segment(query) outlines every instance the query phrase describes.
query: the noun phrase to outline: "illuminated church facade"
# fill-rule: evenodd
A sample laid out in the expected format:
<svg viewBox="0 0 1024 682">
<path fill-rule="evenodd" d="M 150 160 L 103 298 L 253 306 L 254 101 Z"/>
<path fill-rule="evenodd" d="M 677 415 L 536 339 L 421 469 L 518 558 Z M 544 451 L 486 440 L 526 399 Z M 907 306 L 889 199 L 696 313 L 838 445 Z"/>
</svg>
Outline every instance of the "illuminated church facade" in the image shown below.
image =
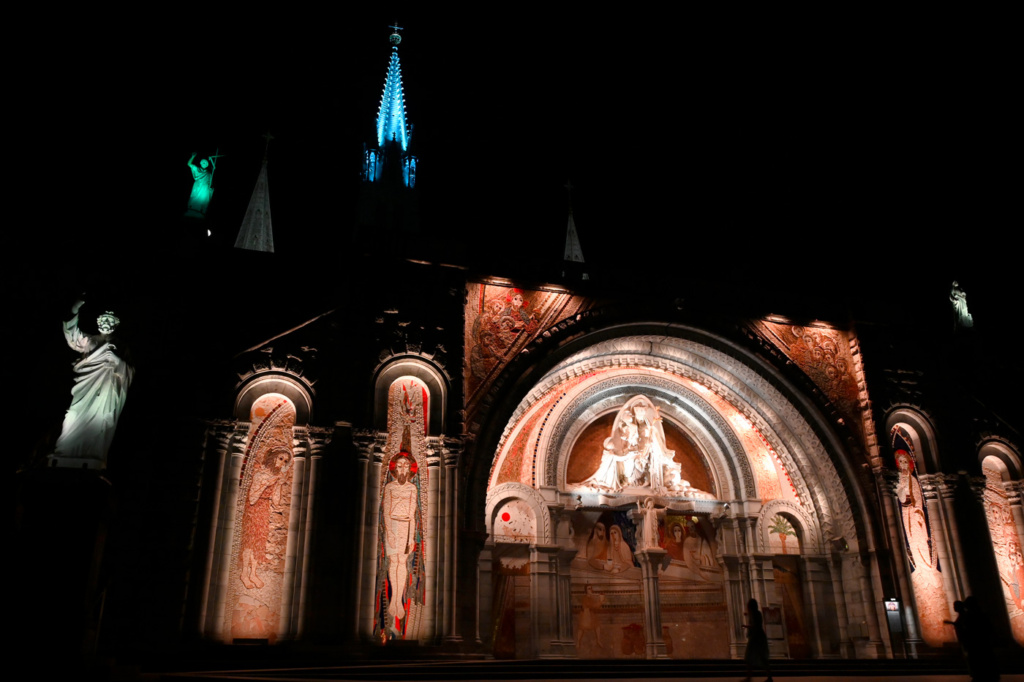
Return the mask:
<svg viewBox="0 0 1024 682">
<path fill-rule="evenodd" d="M 186 457 L 200 462 L 180 631 L 186 640 L 225 645 L 313 642 L 361 648 L 401 646 L 511 658 L 722 659 L 743 657 L 749 599 L 760 603 L 773 656 L 797 658 L 881 658 L 930 655 L 952 650 L 954 602 L 978 593 L 1008 637 L 1024 645 L 1024 580 L 1021 443 L 1011 426 L 936 409 L 888 367 L 876 332 L 813 318 L 711 314 L 670 297 L 603 291 L 600 282 L 581 278 L 582 254 L 571 216 L 563 276 L 553 283 L 515 280 L 417 262 L 403 264 L 424 287 L 383 286 L 361 309 L 333 309 L 238 353 L 212 382 L 233 387 L 222 411 L 202 416 L 202 436 Z M 415 191 L 417 158 L 411 153 L 395 39 L 373 146 L 364 150 L 363 181 L 371 201 L 385 201 Z"/>
</svg>

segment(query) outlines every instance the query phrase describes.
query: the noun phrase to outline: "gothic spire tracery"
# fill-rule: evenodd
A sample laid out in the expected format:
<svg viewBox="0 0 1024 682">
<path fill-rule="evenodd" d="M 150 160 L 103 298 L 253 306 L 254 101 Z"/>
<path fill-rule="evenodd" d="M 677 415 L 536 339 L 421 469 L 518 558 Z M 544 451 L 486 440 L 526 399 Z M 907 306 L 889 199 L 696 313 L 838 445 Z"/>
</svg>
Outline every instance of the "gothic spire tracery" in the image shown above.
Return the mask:
<svg viewBox="0 0 1024 682">
<path fill-rule="evenodd" d="M 394 24 L 390 39 L 392 50 L 380 105 L 377 117 L 377 146 L 381 148 L 394 139 L 399 143 L 403 152 L 408 150 L 408 129 L 405 110 L 404 93 L 401 76 L 401 67 L 398 52 L 398 46 L 401 41 L 401 37 L 398 32 L 401 28 Z"/>
<path fill-rule="evenodd" d="M 365 151 L 363 178 L 369 182 L 376 182 L 389 174 L 396 178 L 400 176 L 402 185 L 410 188 L 415 186 L 417 158 L 409 151 L 411 128 L 407 121 L 398 47 L 402 40 L 399 31 L 403 29 L 396 24 L 391 26 L 392 32 L 389 39 L 392 49 L 376 122 L 376 147 Z"/>
</svg>

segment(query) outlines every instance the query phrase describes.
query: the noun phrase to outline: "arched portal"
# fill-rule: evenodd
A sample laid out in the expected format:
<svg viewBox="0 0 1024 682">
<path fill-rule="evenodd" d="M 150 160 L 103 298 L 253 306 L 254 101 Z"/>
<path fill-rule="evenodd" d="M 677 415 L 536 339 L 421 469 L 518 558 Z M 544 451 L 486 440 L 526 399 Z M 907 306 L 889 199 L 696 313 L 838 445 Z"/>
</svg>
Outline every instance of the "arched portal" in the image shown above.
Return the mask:
<svg viewBox="0 0 1024 682">
<path fill-rule="evenodd" d="M 775 610 L 780 625 L 771 644 L 775 654 L 789 655 L 773 557 L 781 553 L 766 545 L 775 516 L 789 523 L 793 553 L 786 570 L 799 572 L 802 599 L 788 602 L 807 626 L 809 656 L 854 656 L 855 637 L 867 656 L 884 652 L 878 629 L 880 611 L 859 555 L 874 543 L 865 519 L 860 490 L 842 483 L 853 475 L 848 455 L 811 407 L 769 367 L 726 342 L 697 331 L 680 329 L 678 336 L 629 334 L 575 342 L 522 392 L 497 439 L 487 478 L 486 519 L 491 533 L 481 555 L 481 631 L 494 634 L 494 651 L 514 650 L 502 637 L 518 636 L 518 630 L 501 625 L 526 616 L 506 612 L 512 602 L 498 588 L 514 575 L 530 585 L 531 655 L 698 658 L 740 656 L 745 642 L 743 612 L 749 597 Z M 532 518 L 526 526 L 536 533 L 529 551 L 503 549 L 509 540 L 495 529 L 498 505 L 550 516 L 548 524 Z M 766 520 L 760 512 L 773 504 L 777 512 Z M 551 536 L 542 538 L 540 528 L 551 526 Z"/>
</svg>

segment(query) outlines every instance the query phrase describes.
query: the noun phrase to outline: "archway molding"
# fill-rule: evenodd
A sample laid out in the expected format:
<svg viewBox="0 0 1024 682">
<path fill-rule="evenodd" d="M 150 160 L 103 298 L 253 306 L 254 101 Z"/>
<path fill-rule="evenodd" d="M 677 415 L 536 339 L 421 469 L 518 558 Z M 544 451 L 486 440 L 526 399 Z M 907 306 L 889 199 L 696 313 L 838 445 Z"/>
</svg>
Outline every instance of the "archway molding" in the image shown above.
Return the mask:
<svg viewBox="0 0 1024 682">
<path fill-rule="evenodd" d="M 489 491 L 487 497 L 486 517 L 488 537 L 495 537 L 494 528 L 495 515 L 504 503 L 514 499 L 518 499 L 524 501 L 533 513 L 537 532 L 534 543 L 541 544 L 553 544 L 555 540 L 552 529 L 551 516 L 545 498 L 538 490 L 520 483 L 511 482 L 497 486 Z"/>
<path fill-rule="evenodd" d="M 712 464 L 716 481 L 732 499 L 755 498 L 757 494 L 743 448 L 718 409 L 709 404 L 708 398 L 723 400 L 757 428 L 785 466 L 800 500 L 817 517 L 817 525 L 828 539 L 844 537 L 854 551 L 864 529 L 859 531 L 848 496 L 860 497 L 856 486 L 845 486 L 838 470 L 843 467 L 847 480 L 853 477 L 845 450 L 834 440 L 827 449 L 800 409 L 774 385 L 782 379 L 761 366 L 756 370 L 747 363 L 755 359 L 728 354 L 705 342 L 679 336 L 634 335 L 602 340 L 567 354 L 530 387 L 513 411 L 493 452 L 498 454 L 525 414 L 560 385 L 576 380 L 578 385 L 561 400 L 558 409 L 545 417 L 555 424 L 537 447 L 536 485 L 559 488 L 564 482 L 566 456 L 584 423 L 610 409 L 628 393 L 647 391 L 658 397 L 666 416 L 690 433 L 702 434 L 701 445 Z"/>
</svg>

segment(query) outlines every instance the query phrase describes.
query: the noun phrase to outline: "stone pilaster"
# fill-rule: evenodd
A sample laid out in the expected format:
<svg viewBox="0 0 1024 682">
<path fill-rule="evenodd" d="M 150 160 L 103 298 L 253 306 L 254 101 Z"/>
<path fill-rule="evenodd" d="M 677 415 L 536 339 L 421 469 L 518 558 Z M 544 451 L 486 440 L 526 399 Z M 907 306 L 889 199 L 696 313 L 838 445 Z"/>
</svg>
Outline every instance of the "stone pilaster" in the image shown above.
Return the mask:
<svg viewBox="0 0 1024 682">
<path fill-rule="evenodd" d="M 644 611 L 644 629 L 646 644 L 646 655 L 647 659 L 667 658 L 666 649 L 663 637 L 658 579 L 658 571 L 667 553 L 663 548 L 649 548 L 634 553 L 640 564 L 642 574 Z"/>
</svg>

